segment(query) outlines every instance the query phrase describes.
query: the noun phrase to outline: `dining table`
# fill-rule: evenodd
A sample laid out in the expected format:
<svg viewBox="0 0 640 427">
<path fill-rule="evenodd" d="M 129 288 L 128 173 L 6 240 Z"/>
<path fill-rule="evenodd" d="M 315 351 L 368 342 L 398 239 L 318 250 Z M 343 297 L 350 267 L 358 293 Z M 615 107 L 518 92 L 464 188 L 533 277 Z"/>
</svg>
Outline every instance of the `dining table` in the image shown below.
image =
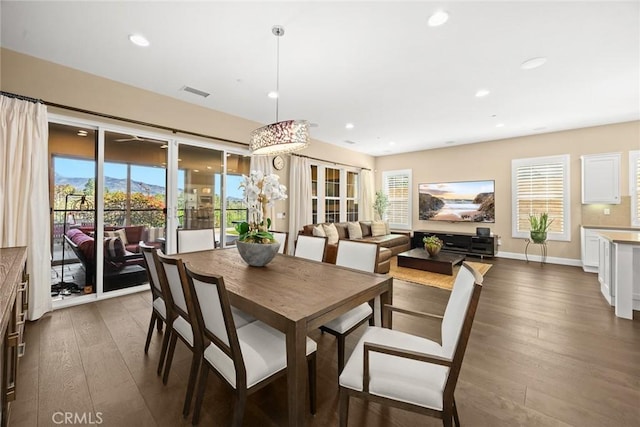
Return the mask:
<svg viewBox="0 0 640 427">
<path fill-rule="evenodd" d="M 231 304 L 285 334 L 286 338 L 287 368 L 288 416 L 289 426 L 305 426 L 306 364 L 306 337 L 308 333 L 363 303 L 379 299 L 381 306 L 392 303 L 393 279 L 390 275 L 364 272 L 327 263 L 313 261 L 283 254 L 279 254 L 265 267 L 251 267 L 243 261 L 236 248 L 229 248 L 176 254 L 192 269 L 205 274 L 214 274 L 223 276 Z M 391 318 L 380 318 L 377 307 L 376 322 L 390 327 Z"/>
</svg>

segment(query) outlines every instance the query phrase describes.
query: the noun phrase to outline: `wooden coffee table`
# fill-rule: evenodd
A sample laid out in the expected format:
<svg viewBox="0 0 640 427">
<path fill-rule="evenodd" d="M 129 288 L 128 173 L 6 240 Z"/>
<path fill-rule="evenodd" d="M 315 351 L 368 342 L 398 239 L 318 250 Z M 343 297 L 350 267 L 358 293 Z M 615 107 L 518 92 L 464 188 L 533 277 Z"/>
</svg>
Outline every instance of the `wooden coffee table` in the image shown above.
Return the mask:
<svg viewBox="0 0 640 427">
<path fill-rule="evenodd" d="M 453 275 L 453 266 L 460 263 L 465 259 L 465 255 L 443 252 L 439 252 L 435 257 L 431 257 L 425 249 L 421 248 L 417 248 L 397 254 L 397 263 L 399 267 L 405 267 L 449 275 Z"/>
</svg>

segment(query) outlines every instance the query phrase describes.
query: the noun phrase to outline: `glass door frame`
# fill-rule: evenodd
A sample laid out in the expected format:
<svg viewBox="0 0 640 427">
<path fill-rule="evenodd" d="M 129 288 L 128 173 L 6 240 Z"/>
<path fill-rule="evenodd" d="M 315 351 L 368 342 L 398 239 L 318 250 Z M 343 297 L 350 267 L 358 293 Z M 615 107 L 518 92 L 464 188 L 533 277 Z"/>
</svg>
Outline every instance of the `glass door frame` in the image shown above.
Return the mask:
<svg viewBox="0 0 640 427">
<path fill-rule="evenodd" d="M 226 223 L 226 193 L 227 153 L 242 155 L 250 155 L 248 148 L 233 147 L 217 141 L 204 141 L 186 137 L 176 137 L 176 135 L 120 125 L 88 118 L 77 117 L 54 113 L 48 113 L 48 122 L 77 127 L 82 127 L 94 130 L 97 134 L 96 168 L 95 237 L 97 241 L 102 241 L 104 237 L 104 178 L 105 144 L 105 132 L 125 133 L 167 142 L 166 195 L 166 253 L 171 254 L 175 253 L 178 221 L 177 215 L 178 183 L 178 149 L 181 144 L 207 148 L 222 152 L 221 194 L 221 225 Z M 52 305 L 53 309 L 57 309 L 148 290 L 150 285 L 144 284 L 127 288 L 103 292 L 103 280 L 104 268 L 102 262 L 96 262 L 95 271 L 96 292 L 91 294 L 83 295 L 68 299 L 53 301 Z M 104 245 L 96 245 L 96 260 L 102 260 L 104 256 Z M 221 236 L 221 247 L 225 247 L 225 243 Z"/>
</svg>

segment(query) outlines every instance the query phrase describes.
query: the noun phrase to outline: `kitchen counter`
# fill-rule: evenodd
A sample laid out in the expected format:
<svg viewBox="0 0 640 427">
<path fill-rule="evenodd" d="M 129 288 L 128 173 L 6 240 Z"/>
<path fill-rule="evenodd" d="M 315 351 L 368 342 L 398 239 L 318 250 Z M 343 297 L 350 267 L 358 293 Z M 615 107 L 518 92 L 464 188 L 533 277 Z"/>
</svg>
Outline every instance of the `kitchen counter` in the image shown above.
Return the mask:
<svg viewBox="0 0 640 427">
<path fill-rule="evenodd" d="M 640 310 L 640 232 L 607 230 L 597 232 L 600 242 L 599 264 L 598 279 L 601 285 L 601 291 L 603 295 L 611 305 L 615 306 L 615 316 L 633 320 L 633 310 Z"/>
<path fill-rule="evenodd" d="M 604 238 L 608 240 L 612 243 L 619 243 L 635 245 L 640 245 L 640 231 L 636 232 L 614 231 L 616 232 L 600 232 L 599 235 Z"/>
<path fill-rule="evenodd" d="M 616 226 L 594 225 L 584 225 L 584 224 L 580 226 L 586 229 L 614 230 L 618 231 L 635 231 L 640 232 L 640 227 L 624 226 Z"/>
</svg>

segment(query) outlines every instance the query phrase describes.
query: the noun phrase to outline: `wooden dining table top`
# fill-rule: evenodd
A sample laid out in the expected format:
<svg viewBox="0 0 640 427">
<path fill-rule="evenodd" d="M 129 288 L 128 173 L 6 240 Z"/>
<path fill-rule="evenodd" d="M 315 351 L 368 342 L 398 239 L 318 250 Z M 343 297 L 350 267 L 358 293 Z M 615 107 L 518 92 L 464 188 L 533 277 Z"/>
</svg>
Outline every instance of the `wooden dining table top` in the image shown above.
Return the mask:
<svg viewBox="0 0 640 427">
<path fill-rule="evenodd" d="M 371 294 L 379 295 L 382 289 L 391 286 L 392 278 L 384 274 L 374 274 L 291 256 L 279 254 L 265 267 L 251 267 L 244 262 L 235 248 L 178 254 L 183 261 L 198 272 L 223 276 L 232 305 L 250 312 L 258 311 L 256 318 L 263 320 L 259 312 L 263 309 L 268 310 L 271 316 L 276 315 L 293 322 L 311 321 L 310 330 L 327 322 L 323 315 L 344 305 L 345 300 L 358 299 Z M 320 323 L 312 322 L 316 317 Z M 334 313 L 331 318 L 339 316 Z"/>
<path fill-rule="evenodd" d="M 389 275 L 369 273 L 325 263 L 279 254 L 266 267 L 251 267 L 243 261 L 236 248 L 176 254 L 190 269 L 206 274 L 215 274 L 223 277 L 231 304 L 286 334 L 287 358 L 288 414 L 290 427 L 305 426 L 306 340 L 307 331 L 313 330 L 361 304 L 380 297 L 380 305 L 392 303 L 393 278 Z"/>
</svg>

